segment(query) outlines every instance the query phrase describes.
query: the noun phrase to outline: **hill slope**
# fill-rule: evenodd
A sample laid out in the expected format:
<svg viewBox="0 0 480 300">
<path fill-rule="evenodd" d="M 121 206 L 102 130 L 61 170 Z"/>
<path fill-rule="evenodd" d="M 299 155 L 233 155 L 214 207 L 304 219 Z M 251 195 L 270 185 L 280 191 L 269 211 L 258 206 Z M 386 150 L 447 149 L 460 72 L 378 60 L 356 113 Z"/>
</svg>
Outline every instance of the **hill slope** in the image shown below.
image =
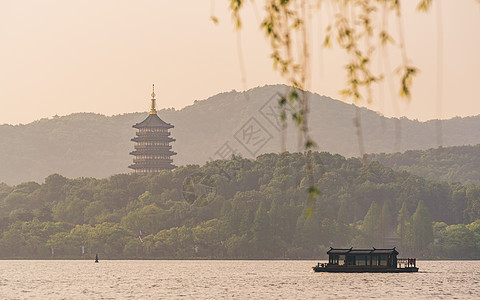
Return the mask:
<svg viewBox="0 0 480 300">
<path fill-rule="evenodd" d="M 453 181 L 461 182 L 464 184 L 471 184 L 480 185 L 480 144 L 475 146 L 462 146 L 424 150 L 410 150 L 403 153 L 399 153 L 385 154 L 385 153 L 369 155 L 367 156 L 369 160 L 377 160 L 384 165 L 392 168 L 395 170 L 405 170 L 409 172 L 432 180 Z"/>
<path fill-rule="evenodd" d="M 313 152 L 311 156 L 314 184 L 323 193 L 312 202 L 306 202 L 309 186 L 309 180 L 302 166 L 306 164 L 307 156 L 297 153 L 265 154 L 253 159 L 216 160 L 201 167 L 189 165 L 170 172 L 140 176 L 130 174 L 118 174 L 106 179 L 81 178 L 69 179 L 56 174 L 48 176 L 43 184 L 27 182 L 14 186 L 0 185 L 0 258 L 51 258 L 53 247 L 55 256 L 82 257 L 81 247 L 85 247 L 85 253 L 98 254 L 104 258 L 281 258 L 312 258 L 324 253 L 328 246 L 345 247 L 399 247 L 403 255 L 446 258 L 480 258 L 480 187 L 427 180 L 407 172 L 397 172 L 376 162 L 364 164 L 358 159 L 323 153 Z M 304 214 L 311 210 L 310 218 Z"/>
<path fill-rule="evenodd" d="M 128 153 L 133 150 L 133 144 L 130 140 L 136 133 L 131 126 L 147 117 L 147 113 L 133 113 L 108 117 L 99 114 L 77 113 L 68 116 L 50 119 L 43 119 L 24 125 L 0 125 L 0 182 L 12 184 L 30 180 L 41 182 L 48 174 L 59 173 L 68 177 L 106 177 L 118 173 L 129 172 L 128 166 L 133 159 Z M 282 150 L 282 136 L 274 112 L 279 93 L 283 93 L 288 87 L 280 85 L 255 88 L 245 92 L 233 91 L 219 94 L 177 111 L 172 109 L 159 111 L 159 116 L 164 120 L 175 125 L 171 135 L 177 139 L 172 148 L 179 154 L 173 158 L 176 165 L 201 164 L 208 160 L 226 157 L 231 149 L 244 157 L 252 157 L 261 153 L 278 152 Z M 370 110 L 361 108 L 363 138 L 366 153 L 394 152 L 415 149 L 428 149 L 436 146 L 434 121 L 420 122 L 404 118 L 400 119 L 385 118 Z M 310 126 L 314 140 L 320 145 L 318 150 L 341 154 L 348 157 L 359 155 L 357 134 L 353 122 L 356 106 L 316 94 L 307 93 L 311 102 Z M 444 146 L 480 144 L 480 116 L 442 120 Z M 298 141 L 295 127 L 290 123 L 286 132 L 287 150 L 296 152 Z M 401 139 L 396 138 L 398 124 L 401 129 Z"/>
</svg>

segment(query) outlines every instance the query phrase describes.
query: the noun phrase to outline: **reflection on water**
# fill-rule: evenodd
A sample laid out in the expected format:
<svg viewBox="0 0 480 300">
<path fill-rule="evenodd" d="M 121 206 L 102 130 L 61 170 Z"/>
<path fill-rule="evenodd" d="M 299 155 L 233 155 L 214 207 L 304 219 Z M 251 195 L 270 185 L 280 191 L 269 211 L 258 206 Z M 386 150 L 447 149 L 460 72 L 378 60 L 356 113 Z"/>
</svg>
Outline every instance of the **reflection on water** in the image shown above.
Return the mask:
<svg viewBox="0 0 480 300">
<path fill-rule="evenodd" d="M 125 261 L 101 261 L 97 265 L 92 261 L 60 261 L 0 261 L 0 297 L 10 299 L 99 299 L 127 299 L 202 298 L 206 299 L 231 298 L 295 299 L 308 298 L 335 299 L 359 298 L 400 299 L 410 298 L 437 299 L 478 299 L 480 292 L 480 261 L 419 261 L 420 273 L 378 274 L 372 273 L 344 274 L 313 273 L 311 267 L 317 263 L 313 261 Z"/>
</svg>

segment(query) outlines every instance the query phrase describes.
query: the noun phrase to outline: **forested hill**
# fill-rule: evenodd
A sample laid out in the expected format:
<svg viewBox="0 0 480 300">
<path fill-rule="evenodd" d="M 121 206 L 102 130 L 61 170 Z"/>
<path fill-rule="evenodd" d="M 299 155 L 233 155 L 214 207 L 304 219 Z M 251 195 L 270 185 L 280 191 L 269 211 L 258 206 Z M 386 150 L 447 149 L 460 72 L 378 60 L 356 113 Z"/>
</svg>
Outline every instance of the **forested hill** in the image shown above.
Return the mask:
<svg viewBox="0 0 480 300">
<path fill-rule="evenodd" d="M 50 174 L 58 173 L 68 177 L 78 177 L 82 176 L 102 178 L 129 171 L 127 167 L 133 160 L 129 153 L 134 148 L 130 139 L 136 134 L 132 125 L 143 120 L 148 113 L 133 113 L 109 117 L 90 113 L 78 113 L 67 116 L 44 119 L 24 125 L 0 125 L 0 182 L 12 184 L 30 180 L 41 182 Z M 262 153 L 278 153 L 282 148 L 282 138 L 276 105 L 279 93 L 283 93 L 289 88 L 280 84 L 255 88 L 245 92 L 234 91 L 222 93 L 177 111 L 172 109 L 159 111 L 159 117 L 176 126 L 171 133 L 177 141 L 173 143 L 173 150 L 178 153 L 173 162 L 178 166 L 193 163 L 202 164 L 211 159 L 228 158 L 232 150 L 241 156 L 251 158 Z M 363 139 L 366 153 L 389 153 L 399 151 L 425 149 L 436 147 L 435 121 L 421 122 L 405 119 L 385 118 L 372 111 L 360 108 Z M 319 144 L 319 150 L 342 154 L 348 157 L 359 155 L 357 130 L 354 126 L 355 106 L 315 94 L 307 93 L 311 102 L 310 126 L 314 140 Z M 442 120 L 444 146 L 480 144 L 480 116 Z M 286 133 L 287 150 L 293 152 L 298 150 L 297 129 L 290 123 Z M 146 96 L 145 105 L 150 102 Z M 162 99 L 158 98 L 160 107 Z M 248 135 L 255 132 L 256 136 Z M 400 133 L 400 138 L 395 137 Z"/>
<path fill-rule="evenodd" d="M 368 155 L 368 160 L 377 160 L 384 165 L 392 168 L 395 170 L 405 170 L 409 172 L 429 179 L 447 181 L 452 182 L 456 181 L 465 184 L 474 184 L 480 186 L 480 144 L 473 146 L 462 146 L 424 150 L 410 150 L 403 153 L 399 153 L 385 154 L 386 153 Z"/>
<path fill-rule="evenodd" d="M 14 186 L 0 184 L 0 259 L 18 257 L 39 258 L 58 257 L 80 258 L 90 257 L 97 253 L 104 258 L 317 258 L 330 246 L 341 247 L 399 247 L 403 257 L 480 258 L 480 187 L 427 180 L 407 172 L 397 172 L 376 162 L 364 164 L 358 159 L 323 153 L 312 153 L 311 160 L 315 185 L 322 193 L 316 197 L 312 206 L 305 205 L 310 184 L 305 172 L 306 157 L 300 153 L 262 154 L 255 160 L 238 158 L 213 161 L 201 167 L 193 165 L 146 176 L 119 174 L 106 179 L 83 178 L 69 179 L 57 174 L 48 176 L 43 184 L 27 182 Z M 310 217 L 306 217 L 305 211 L 311 211 Z"/>
</svg>

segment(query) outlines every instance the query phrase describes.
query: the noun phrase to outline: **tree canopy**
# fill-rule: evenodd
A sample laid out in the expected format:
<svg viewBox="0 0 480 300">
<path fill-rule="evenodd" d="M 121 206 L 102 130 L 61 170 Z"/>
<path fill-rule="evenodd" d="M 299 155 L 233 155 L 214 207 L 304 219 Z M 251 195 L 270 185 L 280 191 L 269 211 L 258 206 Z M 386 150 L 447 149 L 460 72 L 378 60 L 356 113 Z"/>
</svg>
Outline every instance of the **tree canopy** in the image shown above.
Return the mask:
<svg viewBox="0 0 480 300">
<path fill-rule="evenodd" d="M 480 190 L 478 186 L 427 180 L 403 171 L 397 172 L 375 161 L 365 164 L 355 158 L 348 158 L 323 152 L 311 153 L 315 184 L 321 192 L 315 201 L 311 216 L 306 216 L 309 183 L 306 178 L 305 161 L 308 157 L 299 153 L 264 154 L 253 160 L 235 156 L 228 160 L 216 160 L 202 166 L 188 165 L 169 172 L 139 176 L 132 174 L 118 174 L 107 179 L 81 178 L 70 179 L 57 174 L 49 175 L 42 184 L 27 182 L 13 186 L 0 184 L 0 258 L 19 257 L 39 258 L 56 257 L 85 258 L 98 253 L 107 258 L 309 258 L 321 256 L 328 247 L 367 247 L 398 246 L 403 254 L 411 256 L 478 258 L 479 248 Z M 182 191 L 189 182 L 184 179 L 200 172 L 212 189 L 205 201 L 192 205 L 182 197 Z"/>
</svg>

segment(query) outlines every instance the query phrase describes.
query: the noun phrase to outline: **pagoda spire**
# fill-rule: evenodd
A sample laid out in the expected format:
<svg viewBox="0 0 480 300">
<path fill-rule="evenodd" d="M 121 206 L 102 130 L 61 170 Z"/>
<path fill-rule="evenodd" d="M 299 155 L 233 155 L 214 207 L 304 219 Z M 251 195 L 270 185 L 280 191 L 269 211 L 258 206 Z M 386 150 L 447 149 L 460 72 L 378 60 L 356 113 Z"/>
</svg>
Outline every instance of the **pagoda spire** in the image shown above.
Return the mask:
<svg viewBox="0 0 480 300">
<path fill-rule="evenodd" d="M 151 97 L 152 95 L 151 103 L 151 107 L 150 114 L 157 114 L 156 107 L 156 102 L 155 95 L 156 97 L 154 90 L 154 83 L 152 86 L 152 92 Z"/>
</svg>

